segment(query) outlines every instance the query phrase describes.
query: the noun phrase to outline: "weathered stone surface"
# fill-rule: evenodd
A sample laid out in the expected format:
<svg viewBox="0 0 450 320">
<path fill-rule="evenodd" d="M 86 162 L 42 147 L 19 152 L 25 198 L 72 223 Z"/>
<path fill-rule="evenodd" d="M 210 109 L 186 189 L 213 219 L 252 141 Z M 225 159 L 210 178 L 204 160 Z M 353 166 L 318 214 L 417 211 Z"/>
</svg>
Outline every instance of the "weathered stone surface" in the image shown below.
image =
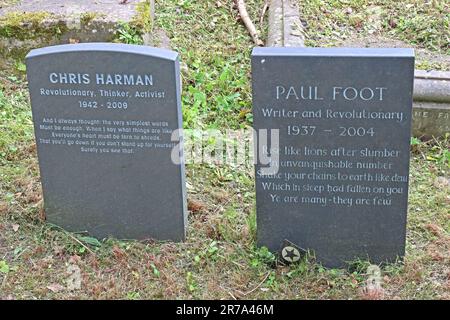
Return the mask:
<svg viewBox="0 0 450 320">
<path fill-rule="evenodd" d="M 445 103 L 450 103 L 450 72 L 417 70 L 415 72 L 414 99 L 416 101 L 436 102 Z"/>
<path fill-rule="evenodd" d="M 413 127 L 412 132 L 414 137 L 423 137 L 427 139 L 434 137 L 440 137 L 444 136 L 450 132 L 450 103 L 443 103 L 420 101 L 414 101 L 413 114 Z"/>
<path fill-rule="evenodd" d="M 417 137 L 423 137 L 427 138 L 444 136 L 450 132 L 450 72 L 415 70 L 414 97 L 413 122 L 413 135 Z"/>
<path fill-rule="evenodd" d="M 4 14 L 10 12 L 46 12 L 57 15 L 64 16 L 79 16 L 88 13 L 95 13 L 103 15 L 112 21 L 130 21 L 135 14 L 136 5 L 146 1 L 140 0 L 129 0 L 124 4 L 120 4 L 121 1 L 111 0 L 102 0 L 98 1 L 88 0 L 66 0 L 62 1 L 58 0 L 22 0 L 15 5 L 0 9 L 0 14 Z"/>
<path fill-rule="evenodd" d="M 182 128 L 181 97 L 181 87 L 178 54 L 172 51 L 148 47 L 116 44 L 95 44 L 89 43 L 57 46 L 33 50 L 27 57 L 27 71 L 46 216 L 48 221 L 72 231 L 81 232 L 85 231 L 94 236 L 102 238 L 111 236 L 124 239 L 134 239 L 183 240 L 185 236 L 186 216 L 186 201 L 184 177 L 184 166 L 178 158 L 183 148 L 176 130 Z"/>
<path fill-rule="evenodd" d="M 77 42 L 109 42 L 115 38 L 117 30 L 121 23 L 142 24 L 143 10 L 149 8 L 151 12 L 147 14 L 149 21 L 154 15 L 153 6 L 145 7 L 146 0 L 130 0 L 123 4 L 116 0 L 93 1 L 89 0 L 68 0 L 64 1 L 52 0 L 24 0 L 15 5 L 0 9 L 0 50 L 4 55 L 19 50 L 26 51 L 30 49 L 50 45 Z M 146 22 L 151 25 L 152 21 Z"/>
<path fill-rule="evenodd" d="M 304 39 L 303 28 L 299 13 L 299 9 L 296 1 L 290 0 L 283 0 L 283 28 L 284 26 L 283 38 L 284 46 L 289 47 L 289 46 L 296 47 L 300 47 L 304 46 Z"/>
<path fill-rule="evenodd" d="M 393 261 L 404 255 L 406 228 L 414 61 L 413 51 L 409 49 L 298 48 L 254 48 L 252 58 L 253 114 L 255 131 L 259 134 L 256 180 L 257 235 L 259 244 L 279 253 L 290 263 L 295 246 L 302 251 L 312 250 L 319 262 L 328 267 L 341 267 L 356 259 L 369 259 L 375 263 Z M 262 130 L 269 130 L 266 135 L 272 138 L 268 146 Z M 291 244 L 289 249 L 284 248 L 286 241 Z"/>
<path fill-rule="evenodd" d="M 271 0 L 269 6 L 269 29 L 267 43 L 266 45 L 269 47 L 282 47 L 284 42 L 283 39 L 283 28 L 284 30 L 283 23 L 284 19 L 283 18 L 283 11 L 282 0 Z"/>
</svg>

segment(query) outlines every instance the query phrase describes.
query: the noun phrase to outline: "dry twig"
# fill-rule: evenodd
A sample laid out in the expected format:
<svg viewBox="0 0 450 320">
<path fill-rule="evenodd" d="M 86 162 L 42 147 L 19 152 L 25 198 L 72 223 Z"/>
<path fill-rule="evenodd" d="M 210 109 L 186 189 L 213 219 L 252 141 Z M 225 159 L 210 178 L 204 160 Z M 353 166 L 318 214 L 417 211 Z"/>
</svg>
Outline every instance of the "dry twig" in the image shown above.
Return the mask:
<svg viewBox="0 0 450 320">
<path fill-rule="evenodd" d="M 267 10 L 269 6 L 268 0 L 266 0 L 262 10 L 261 12 L 260 21 L 260 29 L 264 28 L 263 27 L 264 20 Z"/>
<path fill-rule="evenodd" d="M 255 287 L 251 290 L 245 293 L 242 294 L 245 296 L 246 296 L 252 293 L 262 286 L 265 282 L 269 276 L 271 272 L 268 272 L 267 274 L 261 282 Z"/>
<path fill-rule="evenodd" d="M 236 5 L 238 9 L 239 13 L 240 16 L 251 36 L 255 45 L 262 46 L 264 45 L 263 41 L 260 39 L 257 31 L 253 23 L 250 18 L 246 8 L 245 1 L 243 0 L 236 0 Z"/>
</svg>

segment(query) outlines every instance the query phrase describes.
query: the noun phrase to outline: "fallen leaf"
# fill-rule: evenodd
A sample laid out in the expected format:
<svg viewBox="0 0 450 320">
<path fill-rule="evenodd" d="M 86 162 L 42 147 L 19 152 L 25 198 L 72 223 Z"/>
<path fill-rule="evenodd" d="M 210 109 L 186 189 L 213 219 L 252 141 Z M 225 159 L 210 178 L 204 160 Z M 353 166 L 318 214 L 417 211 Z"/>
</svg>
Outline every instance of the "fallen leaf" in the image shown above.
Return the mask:
<svg viewBox="0 0 450 320">
<path fill-rule="evenodd" d="M 202 202 L 197 200 L 191 199 L 189 199 L 188 204 L 188 210 L 192 212 L 193 213 L 197 213 L 201 212 L 206 211 L 206 205 Z"/>
<path fill-rule="evenodd" d="M 126 252 L 119 247 L 118 246 L 114 246 L 112 250 L 113 253 L 116 259 L 120 260 L 124 259 L 125 255 L 126 257 Z"/>
<path fill-rule="evenodd" d="M 446 189 L 446 188 L 450 189 L 450 179 L 449 179 L 445 177 L 440 176 L 435 179 L 434 183 L 433 183 L 436 188 L 441 189 Z"/>
<path fill-rule="evenodd" d="M 441 230 L 440 226 L 439 226 L 435 224 L 430 223 L 426 225 L 425 224 L 425 228 L 429 231 L 434 235 L 438 237 L 442 236 L 441 235 Z"/>
<path fill-rule="evenodd" d="M 8 206 L 4 203 L 0 203 L 0 214 L 6 214 L 8 210 Z"/>
</svg>

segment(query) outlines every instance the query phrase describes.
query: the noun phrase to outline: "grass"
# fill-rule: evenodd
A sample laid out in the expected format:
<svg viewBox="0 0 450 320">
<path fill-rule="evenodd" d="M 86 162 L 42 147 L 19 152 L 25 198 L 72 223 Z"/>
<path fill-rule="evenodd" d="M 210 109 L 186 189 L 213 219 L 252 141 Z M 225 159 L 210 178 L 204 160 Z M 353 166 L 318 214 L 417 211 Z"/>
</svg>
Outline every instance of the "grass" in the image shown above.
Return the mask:
<svg viewBox="0 0 450 320">
<path fill-rule="evenodd" d="M 0 8 L 5 8 L 5 7 L 13 5 L 18 3 L 21 0 L 0 0 Z"/>
<path fill-rule="evenodd" d="M 299 0 L 299 4 L 302 10 L 302 16 L 308 26 L 308 45 L 314 45 L 315 41 L 326 38 L 334 40 L 340 40 L 355 32 L 360 34 L 367 35 L 383 32 L 406 41 L 413 45 L 450 54 L 450 4 L 444 0 L 431 1 L 409 0 L 400 1 L 384 0 L 327 0 L 323 1 L 315 0 Z"/>
<path fill-rule="evenodd" d="M 172 41 L 173 49 L 181 53 L 184 67 L 183 78 L 184 87 L 183 104 L 189 106 L 184 113 L 184 122 L 186 127 L 207 128 L 238 128 L 251 124 L 251 102 L 249 82 L 250 66 L 250 55 L 253 45 L 244 28 L 238 20 L 236 12 L 228 2 L 223 1 L 211 2 L 199 4 L 194 1 L 184 0 L 179 2 L 178 6 L 174 6 L 173 1 L 159 1 L 158 22 L 168 33 Z M 258 21 L 261 9 L 264 1 L 258 0 L 247 1 L 249 11 L 254 21 Z"/>
<path fill-rule="evenodd" d="M 425 143 L 414 138 L 412 145 L 410 200 L 406 260 L 383 268 L 383 292 L 365 292 L 367 261 L 355 262 L 350 270 L 326 270 L 306 256 L 299 264 L 288 266 L 278 263 L 269 251 L 255 247 L 254 170 L 215 166 L 188 165 L 187 184 L 189 203 L 189 221 L 188 238 L 185 243 L 155 243 L 105 239 L 100 242 L 82 235 L 68 233 L 41 220 L 41 191 L 28 95 L 21 61 L 3 66 L 0 72 L 0 241 L 0 299 L 69 299 L 200 299 L 374 299 L 378 298 L 401 299 L 450 299 L 450 241 L 449 190 L 442 177 L 449 178 L 448 139 Z M 241 128 L 251 126 L 250 63 L 251 40 L 230 4 L 224 1 L 176 1 L 162 0 L 157 2 L 158 22 L 168 33 L 174 49 L 181 53 L 183 68 L 183 108 L 185 128 Z M 264 0 L 247 0 L 252 19 L 257 22 Z M 78 272 L 81 277 L 81 287 L 74 281 Z"/>
</svg>

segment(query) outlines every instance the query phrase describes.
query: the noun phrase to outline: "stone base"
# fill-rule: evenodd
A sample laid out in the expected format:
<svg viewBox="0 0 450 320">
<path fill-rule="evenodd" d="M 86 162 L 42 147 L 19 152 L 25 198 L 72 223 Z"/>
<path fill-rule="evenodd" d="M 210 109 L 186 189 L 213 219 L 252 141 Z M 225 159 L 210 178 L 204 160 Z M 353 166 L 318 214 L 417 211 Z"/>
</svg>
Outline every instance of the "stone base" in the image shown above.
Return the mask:
<svg viewBox="0 0 450 320">
<path fill-rule="evenodd" d="M 435 137 L 440 137 L 450 133 L 450 103 L 425 102 L 423 101 L 415 101 L 413 107 L 413 121 L 412 132 L 413 136 L 428 139 Z"/>
<path fill-rule="evenodd" d="M 117 31 L 121 24 L 126 23 L 136 27 L 144 33 L 149 33 L 152 28 L 154 14 L 153 7 L 154 0 L 129 0 L 122 4 L 117 0 L 66 0 L 62 1 L 56 0 L 22 0 L 17 4 L 0 9 L 0 52 L 5 56 L 21 52 L 26 52 L 31 49 L 50 45 L 83 42 L 109 42 L 115 39 Z"/>
<path fill-rule="evenodd" d="M 450 132 L 450 72 L 415 70 L 414 89 L 413 122 L 413 135 L 417 137 L 423 137 L 427 139 L 433 136 L 437 137 L 444 136 Z"/>
</svg>

